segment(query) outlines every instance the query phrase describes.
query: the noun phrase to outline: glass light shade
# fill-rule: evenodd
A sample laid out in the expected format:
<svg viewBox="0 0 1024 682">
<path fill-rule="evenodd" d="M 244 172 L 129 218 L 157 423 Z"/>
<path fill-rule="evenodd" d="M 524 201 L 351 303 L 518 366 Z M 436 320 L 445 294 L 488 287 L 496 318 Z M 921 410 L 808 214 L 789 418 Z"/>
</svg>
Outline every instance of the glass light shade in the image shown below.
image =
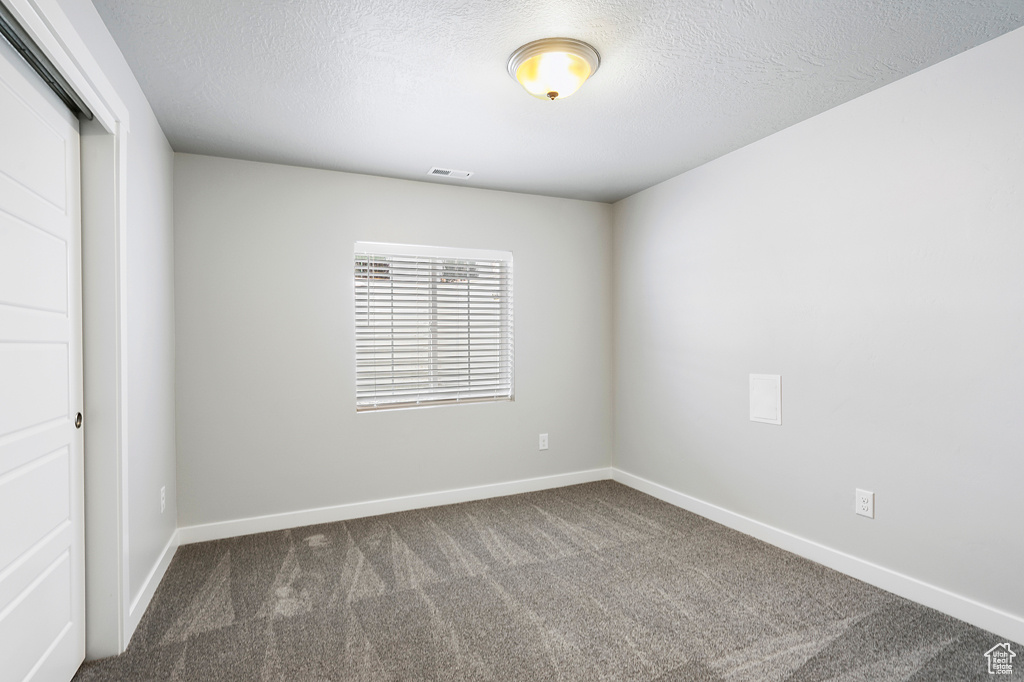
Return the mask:
<svg viewBox="0 0 1024 682">
<path fill-rule="evenodd" d="M 573 39 L 553 38 L 533 42 L 521 47 L 509 59 L 508 72 L 532 95 L 540 99 L 562 99 L 575 93 L 596 70 L 600 62 L 599 54 L 589 45 Z"/>
<path fill-rule="evenodd" d="M 516 71 L 516 78 L 531 95 L 543 99 L 559 99 L 567 97 L 575 93 L 591 73 L 590 65 L 579 56 L 563 52 L 547 52 L 535 56 L 525 61 Z"/>
</svg>

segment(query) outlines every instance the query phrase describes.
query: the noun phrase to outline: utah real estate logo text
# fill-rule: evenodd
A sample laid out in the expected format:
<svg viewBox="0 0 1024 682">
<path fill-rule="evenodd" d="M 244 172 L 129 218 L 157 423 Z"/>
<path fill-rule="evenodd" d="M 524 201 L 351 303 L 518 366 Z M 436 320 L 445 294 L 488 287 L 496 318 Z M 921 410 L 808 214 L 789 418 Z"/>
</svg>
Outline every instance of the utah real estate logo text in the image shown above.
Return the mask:
<svg viewBox="0 0 1024 682">
<path fill-rule="evenodd" d="M 995 675 L 1008 675 L 1012 674 L 1012 660 L 1017 654 L 1010 649 L 1010 644 L 1007 642 L 998 644 L 983 654 L 988 660 L 988 673 Z"/>
</svg>

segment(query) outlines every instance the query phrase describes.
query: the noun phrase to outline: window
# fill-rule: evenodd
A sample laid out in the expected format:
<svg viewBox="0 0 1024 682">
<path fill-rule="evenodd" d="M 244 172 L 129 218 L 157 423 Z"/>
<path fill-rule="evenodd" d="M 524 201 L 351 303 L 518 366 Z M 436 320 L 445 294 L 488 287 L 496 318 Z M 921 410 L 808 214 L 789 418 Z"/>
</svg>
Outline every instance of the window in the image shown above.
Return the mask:
<svg viewBox="0 0 1024 682">
<path fill-rule="evenodd" d="M 513 399 L 512 253 L 359 242 L 355 243 L 356 411 L 443 404 Z"/>
</svg>

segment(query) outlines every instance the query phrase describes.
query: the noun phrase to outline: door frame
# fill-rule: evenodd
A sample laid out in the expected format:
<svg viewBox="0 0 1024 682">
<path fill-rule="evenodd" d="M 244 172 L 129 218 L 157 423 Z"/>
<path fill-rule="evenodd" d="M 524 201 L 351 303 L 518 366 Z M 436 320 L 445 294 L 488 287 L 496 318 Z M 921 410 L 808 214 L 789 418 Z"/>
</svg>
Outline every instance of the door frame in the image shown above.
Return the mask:
<svg viewBox="0 0 1024 682">
<path fill-rule="evenodd" d="M 127 155 L 129 132 L 129 111 L 56 0 L 0 0 L 94 114 L 94 121 L 81 123 L 83 344 L 85 403 L 85 483 L 86 653 L 88 660 L 123 653 L 142 613 L 130 604 L 128 555 L 127 424 L 127 251 Z"/>
</svg>

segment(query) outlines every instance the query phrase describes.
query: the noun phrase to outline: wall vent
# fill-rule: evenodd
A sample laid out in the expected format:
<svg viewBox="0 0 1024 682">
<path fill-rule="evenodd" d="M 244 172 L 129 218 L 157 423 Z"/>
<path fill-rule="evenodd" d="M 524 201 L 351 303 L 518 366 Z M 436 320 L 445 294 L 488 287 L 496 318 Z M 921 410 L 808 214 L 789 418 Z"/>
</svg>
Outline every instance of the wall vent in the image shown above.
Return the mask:
<svg viewBox="0 0 1024 682">
<path fill-rule="evenodd" d="M 469 171 L 464 171 L 438 167 L 432 167 L 428 172 L 428 176 L 435 176 L 444 177 L 452 179 L 465 179 L 470 177 L 473 173 Z"/>
</svg>

